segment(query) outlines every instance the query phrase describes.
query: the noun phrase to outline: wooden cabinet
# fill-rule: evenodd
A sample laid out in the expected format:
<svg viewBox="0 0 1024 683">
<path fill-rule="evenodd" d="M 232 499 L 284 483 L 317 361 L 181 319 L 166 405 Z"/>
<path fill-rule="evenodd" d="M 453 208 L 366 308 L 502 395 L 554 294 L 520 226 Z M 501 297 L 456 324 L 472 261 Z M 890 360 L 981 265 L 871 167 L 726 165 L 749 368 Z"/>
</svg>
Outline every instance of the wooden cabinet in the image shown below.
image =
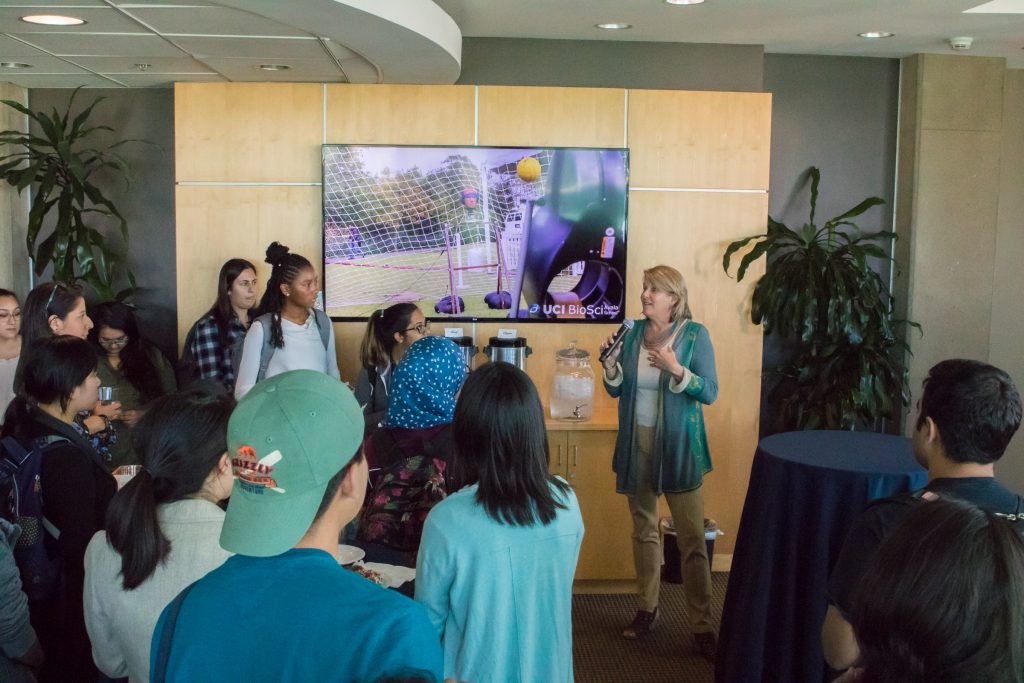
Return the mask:
<svg viewBox="0 0 1024 683">
<path fill-rule="evenodd" d="M 610 468 L 617 433 L 612 429 L 579 429 L 582 425 L 573 425 L 577 429 L 561 430 L 558 424 L 549 423 L 548 437 L 551 454 L 550 471 L 565 478 L 573 488 L 580 504 L 585 531 L 576 574 L 576 581 L 605 581 L 630 580 L 635 578 L 631 539 L 632 525 L 625 496 L 615 492 L 615 475 Z"/>
</svg>

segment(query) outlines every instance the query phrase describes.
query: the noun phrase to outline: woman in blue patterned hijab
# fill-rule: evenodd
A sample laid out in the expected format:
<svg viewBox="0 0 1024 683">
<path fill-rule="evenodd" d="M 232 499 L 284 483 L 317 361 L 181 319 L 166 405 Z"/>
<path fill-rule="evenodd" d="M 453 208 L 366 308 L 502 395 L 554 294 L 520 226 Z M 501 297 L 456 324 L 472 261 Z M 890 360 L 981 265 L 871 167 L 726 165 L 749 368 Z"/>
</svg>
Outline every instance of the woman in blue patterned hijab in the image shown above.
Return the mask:
<svg viewBox="0 0 1024 683">
<path fill-rule="evenodd" d="M 452 341 L 439 337 L 425 337 L 412 344 L 394 371 L 386 428 L 375 431 L 364 443 L 364 452 L 370 468 L 369 489 L 359 521 L 357 536 L 359 543 L 381 545 L 406 553 L 404 561 L 410 566 L 414 565 L 424 522 L 431 508 L 460 486 L 449 469 L 452 452 L 452 423 L 456 398 L 467 371 L 461 352 Z"/>
<path fill-rule="evenodd" d="M 422 429 L 450 423 L 453 418 L 457 394 L 465 378 L 467 370 L 463 356 L 455 343 L 446 338 L 430 336 L 420 339 L 411 346 L 395 370 L 392 392 L 390 397 L 386 427 L 391 428 Z"/>
</svg>

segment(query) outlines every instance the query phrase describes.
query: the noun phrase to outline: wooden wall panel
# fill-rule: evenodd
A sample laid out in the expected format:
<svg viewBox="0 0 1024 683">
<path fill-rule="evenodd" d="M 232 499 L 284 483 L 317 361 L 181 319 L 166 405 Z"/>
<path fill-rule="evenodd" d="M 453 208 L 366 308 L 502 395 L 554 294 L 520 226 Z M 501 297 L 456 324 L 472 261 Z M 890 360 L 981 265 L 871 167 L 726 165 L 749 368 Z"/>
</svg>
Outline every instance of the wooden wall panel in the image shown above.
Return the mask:
<svg viewBox="0 0 1024 683">
<path fill-rule="evenodd" d="M 222 263 L 232 257 L 245 257 L 257 265 L 261 293 L 270 275 L 270 266 L 263 262 L 266 247 L 275 240 L 287 245 L 295 252 L 307 257 L 319 270 L 322 259 L 320 207 L 320 188 L 307 186 L 179 186 L 176 191 L 177 249 L 179 274 L 177 286 L 179 349 L 190 326 L 212 303 L 216 293 L 216 280 Z"/>
<path fill-rule="evenodd" d="M 479 91 L 479 145 L 624 147 L 625 91 L 617 89 L 512 87 L 480 86 Z"/>
<path fill-rule="evenodd" d="M 177 181 L 243 182 L 320 182 L 320 148 L 323 138 L 323 88 L 322 84 L 232 83 L 180 83 L 175 85 L 175 144 Z"/>
<path fill-rule="evenodd" d="M 628 141 L 631 152 L 631 186 L 640 187 L 755 189 L 768 189 L 769 175 L 771 95 L 764 93 L 744 93 L 630 90 L 629 95 Z"/>
<path fill-rule="evenodd" d="M 361 85 L 333 84 L 327 86 L 326 105 L 326 139 L 327 143 L 450 145 L 472 145 L 474 126 L 474 88 L 469 86 L 397 85 Z"/>
<path fill-rule="evenodd" d="M 763 260 L 752 266 L 741 284 L 724 274 L 720 261 L 728 242 L 763 230 L 767 213 L 767 194 L 731 193 L 633 192 L 630 197 L 631 227 L 628 261 L 630 304 L 626 313 L 631 317 L 639 316 L 638 295 L 643 269 L 662 262 L 681 270 L 686 280 L 694 319 L 707 326 L 714 347 L 719 385 L 719 399 L 704 411 L 714 471 L 706 477 L 704 490 L 706 515 L 717 520 L 728 535 L 721 538 L 717 552 L 731 553 L 746 491 L 758 433 L 762 347 L 762 329 L 749 323 L 749 299 L 753 284 L 763 273 Z"/>
</svg>

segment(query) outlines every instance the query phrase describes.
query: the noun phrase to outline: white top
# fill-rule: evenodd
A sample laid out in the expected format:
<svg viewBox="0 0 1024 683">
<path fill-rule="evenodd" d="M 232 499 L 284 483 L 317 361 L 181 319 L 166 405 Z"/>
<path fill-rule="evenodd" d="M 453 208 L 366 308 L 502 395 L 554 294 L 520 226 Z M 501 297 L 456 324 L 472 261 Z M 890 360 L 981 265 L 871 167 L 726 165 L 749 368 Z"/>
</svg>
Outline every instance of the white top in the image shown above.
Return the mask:
<svg viewBox="0 0 1024 683">
<path fill-rule="evenodd" d="M 225 514 L 217 505 L 203 499 L 188 499 L 160 506 L 158 512 L 161 530 L 171 543 L 171 551 L 165 560 L 145 582 L 131 591 L 124 591 L 121 576 L 121 556 L 109 546 L 104 530 L 96 533 L 88 546 L 85 557 L 84 605 L 86 625 L 92 646 L 93 658 L 100 670 L 112 679 L 127 676 L 131 683 L 145 683 L 149 681 L 150 646 L 152 635 L 161 612 L 183 589 L 223 563 L 231 554 L 220 547 L 219 538 Z"/>
<path fill-rule="evenodd" d="M 640 353 L 638 357 L 637 376 L 636 374 L 637 386 L 635 405 L 636 423 L 641 426 L 650 427 L 656 426 L 659 383 L 661 372 L 658 368 L 651 366 L 646 353 Z"/>
<path fill-rule="evenodd" d="M 14 386 L 14 380 L 19 358 L 17 355 L 16 357 L 8 359 L 0 359 L 0 424 L 3 424 L 3 417 L 9 404 L 15 395 Z"/>
<path fill-rule="evenodd" d="M 340 376 L 335 349 L 335 339 L 333 324 L 329 332 L 329 342 L 325 350 L 315 316 L 311 310 L 304 324 L 297 324 L 282 318 L 282 329 L 285 347 L 275 349 L 268 366 L 265 379 L 287 371 L 305 369 L 322 372 L 340 381 Z M 245 337 L 240 365 L 235 387 L 235 398 L 240 399 L 256 384 L 259 368 L 260 352 L 263 345 L 265 332 L 261 322 L 253 322 Z"/>
</svg>

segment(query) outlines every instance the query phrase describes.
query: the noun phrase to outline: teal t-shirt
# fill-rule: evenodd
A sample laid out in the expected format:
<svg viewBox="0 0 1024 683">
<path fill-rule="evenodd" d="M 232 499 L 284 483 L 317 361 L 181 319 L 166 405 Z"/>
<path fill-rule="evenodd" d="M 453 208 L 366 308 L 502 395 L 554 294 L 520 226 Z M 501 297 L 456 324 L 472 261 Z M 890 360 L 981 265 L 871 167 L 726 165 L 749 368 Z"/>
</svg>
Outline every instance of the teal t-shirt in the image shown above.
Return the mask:
<svg viewBox="0 0 1024 683">
<path fill-rule="evenodd" d="M 332 555 L 317 549 L 292 549 L 282 555 L 264 558 L 236 555 L 195 583 L 179 614 L 171 647 L 166 680 L 192 683 L 238 681 L 370 683 L 383 676 L 420 676 L 431 681 L 441 680 L 442 654 L 438 636 L 422 606 L 395 592 L 378 586 L 337 564 Z M 151 653 L 152 672 L 167 614 L 166 608 L 154 630 Z"/>
</svg>

